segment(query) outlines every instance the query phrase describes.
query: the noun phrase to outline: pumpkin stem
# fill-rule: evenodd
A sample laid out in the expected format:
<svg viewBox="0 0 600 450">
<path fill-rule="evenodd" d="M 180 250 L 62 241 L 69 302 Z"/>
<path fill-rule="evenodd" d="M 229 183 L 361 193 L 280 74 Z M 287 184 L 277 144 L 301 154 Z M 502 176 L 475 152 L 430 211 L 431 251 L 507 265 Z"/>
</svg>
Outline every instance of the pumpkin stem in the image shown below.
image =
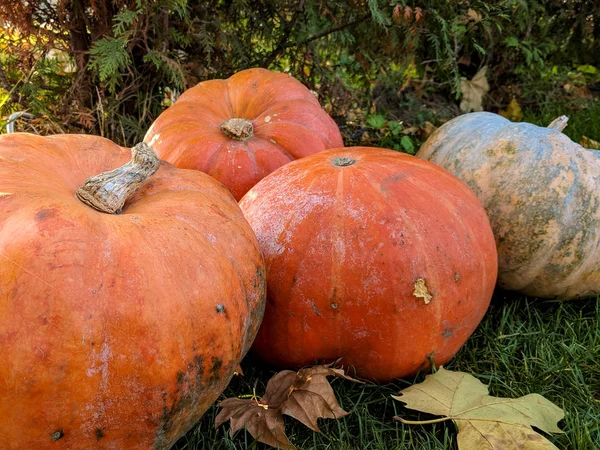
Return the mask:
<svg viewBox="0 0 600 450">
<path fill-rule="evenodd" d="M 338 167 L 343 167 L 352 165 L 357 162 L 356 161 L 356 160 L 350 157 L 339 157 L 339 156 L 332 159 L 331 160 L 334 165 Z"/>
<path fill-rule="evenodd" d="M 563 115 L 555 119 L 549 124 L 547 128 L 550 128 L 555 129 L 561 132 L 562 132 L 567 125 L 568 119 L 567 115 Z"/>
<path fill-rule="evenodd" d="M 121 212 L 124 204 L 140 187 L 143 183 L 157 171 L 161 163 L 152 147 L 143 142 L 138 144 L 131 149 L 132 159 L 127 163 L 116 169 L 98 174 L 87 179 L 84 183 L 76 192 L 77 199 L 99 211 L 112 214 Z"/>
<path fill-rule="evenodd" d="M 235 140 L 244 141 L 249 139 L 254 136 L 254 132 L 253 125 L 251 121 L 243 118 L 233 118 L 226 121 L 221 124 L 220 128 L 225 135 Z"/>
</svg>

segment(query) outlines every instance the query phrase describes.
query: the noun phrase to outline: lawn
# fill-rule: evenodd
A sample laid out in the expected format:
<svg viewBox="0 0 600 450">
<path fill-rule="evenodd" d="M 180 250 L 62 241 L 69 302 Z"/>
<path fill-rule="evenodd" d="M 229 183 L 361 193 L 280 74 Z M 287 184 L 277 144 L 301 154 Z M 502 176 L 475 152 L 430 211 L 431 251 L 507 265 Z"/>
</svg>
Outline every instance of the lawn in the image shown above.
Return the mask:
<svg viewBox="0 0 600 450">
<path fill-rule="evenodd" d="M 539 393 L 564 409 L 566 416 L 561 426 L 566 433 L 549 438 L 559 449 L 600 450 L 600 298 L 569 302 L 541 301 L 498 291 L 485 318 L 473 335 L 446 368 L 471 373 L 488 385 L 491 395 L 510 397 Z M 286 431 L 293 443 L 301 450 L 350 449 L 384 449 L 429 450 L 456 449 L 456 433 L 452 422 L 423 426 L 408 426 L 393 421 L 394 414 L 415 420 L 425 420 L 433 417 L 405 409 L 389 396 L 414 383 L 422 381 L 424 375 L 386 385 L 365 384 L 361 385 L 337 379 L 332 383 L 341 406 L 353 413 L 339 420 L 320 420 L 322 433 L 314 433 L 289 417 L 285 417 Z M 194 430 L 177 443 L 175 450 L 226 449 L 267 449 L 265 445 L 257 443 L 243 430 L 231 439 L 227 424 L 215 430 L 213 423 L 219 408 L 212 406 Z M 250 356 L 242 364 L 245 374 L 243 378 L 234 379 L 221 398 L 251 394 L 255 385 L 257 395 L 262 395 L 266 382 L 276 371 L 261 367 L 261 363 Z"/>
</svg>

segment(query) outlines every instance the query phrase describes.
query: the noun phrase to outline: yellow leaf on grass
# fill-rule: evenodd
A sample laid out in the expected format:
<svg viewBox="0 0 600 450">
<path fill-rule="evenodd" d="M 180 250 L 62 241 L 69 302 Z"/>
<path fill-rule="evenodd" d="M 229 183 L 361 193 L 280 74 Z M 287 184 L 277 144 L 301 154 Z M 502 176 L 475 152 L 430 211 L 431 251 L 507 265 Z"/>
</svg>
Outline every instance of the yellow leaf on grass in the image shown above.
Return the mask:
<svg viewBox="0 0 600 450">
<path fill-rule="evenodd" d="M 490 396 L 486 386 L 470 374 L 450 371 L 440 368 L 435 374 L 427 376 L 424 382 L 412 386 L 402 391 L 400 396 L 391 396 L 396 400 L 406 403 L 407 408 L 445 417 L 440 419 L 419 422 L 406 420 L 399 417 L 393 419 L 408 424 L 425 424 L 447 420 L 452 420 L 458 428 L 458 450 L 554 450 L 558 449 L 552 443 L 532 429 L 532 425 L 547 433 L 562 433 L 556 423 L 564 418 L 564 411 L 540 395 L 531 394 L 515 399 Z"/>
<path fill-rule="evenodd" d="M 523 113 L 520 105 L 514 97 L 509 104 L 506 110 L 500 110 L 498 114 L 514 122 L 519 122 L 524 118 Z"/>
<path fill-rule="evenodd" d="M 600 150 L 600 142 L 585 136 L 582 136 L 579 143 L 582 147 L 589 149 Z"/>
</svg>

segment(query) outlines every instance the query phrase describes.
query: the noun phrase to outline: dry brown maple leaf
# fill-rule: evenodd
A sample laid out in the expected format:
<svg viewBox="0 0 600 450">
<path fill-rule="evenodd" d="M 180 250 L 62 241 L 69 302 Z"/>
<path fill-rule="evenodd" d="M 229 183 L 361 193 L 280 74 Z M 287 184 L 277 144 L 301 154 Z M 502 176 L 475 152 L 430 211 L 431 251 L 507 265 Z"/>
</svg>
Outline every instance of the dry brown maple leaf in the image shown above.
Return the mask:
<svg viewBox="0 0 600 450">
<path fill-rule="evenodd" d="M 531 394 L 518 398 L 503 398 L 490 396 L 486 386 L 470 374 L 450 371 L 440 368 L 435 374 L 427 376 L 424 382 L 412 386 L 401 391 L 401 396 L 391 396 L 395 399 L 404 402 L 408 408 L 446 417 L 427 421 L 408 421 L 399 417 L 393 419 L 408 424 L 427 424 L 449 420 L 454 421 L 458 429 L 457 437 L 459 450 L 556 450 L 556 446 L 532 429 L 532 425 L 547 433 L 563 433 L 556 425 L 564 416 L 564 411 L 540 395 Z"/>
<path fill-rule="evenodd" d="M 214 421 L 217 428 L 228 420 L 230 421 L 230 434 L 234 435 L 237 431 L 245 427 L 250 434 L 260 442 L 285 449 L 296 449 L 286 436 L 284 431 L 283 414 L 289 415 L 315 431 L 319 431 L 317 423 L 317 418 L 326 418 L 337 419 L 349 414 L 341 408 L 335 397 L 333 390 L 326 377 L 331 376 L 361 383 L 362 382 L 346 375 L 342 369 L 333 368 L 333 364 L 327 365 L 321 365 L 302 369 L 297 372 L 287 370 L 276 373 L 268 382 L 264 396 L 260 399 L 254 396 L 250 399 L 230 398 L 223 400 L 218 406 L 222 408 Z"/>
</svg>

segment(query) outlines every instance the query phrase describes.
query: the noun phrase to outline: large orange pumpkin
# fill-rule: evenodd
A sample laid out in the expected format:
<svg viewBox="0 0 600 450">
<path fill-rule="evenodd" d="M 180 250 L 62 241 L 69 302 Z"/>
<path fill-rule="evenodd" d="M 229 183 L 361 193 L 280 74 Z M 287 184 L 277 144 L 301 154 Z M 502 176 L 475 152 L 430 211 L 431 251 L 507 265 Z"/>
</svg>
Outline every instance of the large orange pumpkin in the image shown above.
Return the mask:
<svg viewBox="0 0 600 450">
<path fill-rule="evenodd" d="M 438 129 L 422 147 L 417 156 L 435 163 L 448 170 L 469 185 L 486 209 L 495 235 L 499 258 L 498 286 L 538 297 L 573 299 L 595 295 L 600 292 L 600 259 L 598 226 L 600 222 L 600 160 L 598 152 L 588 150 L 573 142 L 561 132 L 566 124 L 566 117 L 557 119 L 548 128 L 526 123 L 514 123 L 494 113 L 480 112 L 461 116 L 450 121 Z"/>
<path fill-rule="evenodd" d="M 42 137 L 22 133 L 0 136 L 0 446 L 3 450 L 44 449 L 167 449 L 196 422 L 227 385 L 239 361 L 252 342 L 264 311 L 264 264 L 255 238 L 232 195 L 220 184 L 201 172 L 178 169 L 164 162 L 161 166 L 146 145 L 137 146 L 133 162 L 80 186 L 90 176 L 120 166 L 130 158 L 130 152 L 105 139 L 82 135 Z M 121 208 L 114 200 L 141 180 L 140 167 L 148 174 L 159 169 L 126 203 L 120 215 L 101 213 L 78 199 L 94 204 L 93 195 L 105 194 L 113 211 Z"/>
<path fill-rule="evenodd" d="M 472 333 L 486 312 L 495 284 L 497 272 L 497 255 L 490 225 L 482 206 L 465 184 L 443 169 L 413 157 L 388 150 L 358 147 L 326 151 L 286 165 L 262 180 L 243 197 L 240 205 L 256 234 L 267 264 L 267 302 L 265 318 L 252 349 L 264 359 L 278 366 L 289 367 L 342 357 L 344 362 L 354 366 L 359 376 L 382 381 L 409 375 L 428 366 L 430 359 L 441 365 L 449 360 Z"/>
<path fill-rule="evenodd" d="M 258 181 L 277 168 L 295 159 L 342 145 L 341 135 L 336 124 L 321 107 L 311 92 L 298 81 L 289 75 L 257 68 L 242 71 L 225 80 L 212 80 L 203 82 L 183 93 L 176 103 L 159 116 L 146 135 L 145 141 L 153 146 L 161 158 L 179 167 L 199 170 L 207 173 L 222 182 L 238 200 Z"/>
</svg>

